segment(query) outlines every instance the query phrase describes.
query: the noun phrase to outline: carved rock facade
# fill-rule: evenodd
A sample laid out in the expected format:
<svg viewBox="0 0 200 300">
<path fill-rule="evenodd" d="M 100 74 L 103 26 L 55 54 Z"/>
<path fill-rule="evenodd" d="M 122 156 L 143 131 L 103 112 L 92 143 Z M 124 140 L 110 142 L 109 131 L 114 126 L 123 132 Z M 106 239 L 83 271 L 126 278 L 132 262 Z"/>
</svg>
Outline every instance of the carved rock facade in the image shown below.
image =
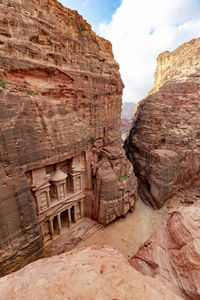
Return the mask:
<svg viewBox="0 0 200 300">
<path fill-rule="evenodd" d="M 137 198 L 137 181 L 132 172 L 132 165 L 122 156 L 120 126 L 121 101 L 123 85 L 118 69 L 119 68 L 113 57 L 111 43 L 93 34 L 89 24 L 76 12 L 64 7 L 55 0 L 33 1 L 26 0 L 12 1 L 3 0 L 0 4 L 0 164 L 0 267 L 0 274 L 2 275 L 21 267 L 28 262 L 36 258 L 44 244 L 49 242 L 65 228 L 69 228 L 85 217 L 89 217 L 104 224 L 108 224 L 118 216 L 125 214 L 134 204 Z"/>
<path fill-rule="evenodd" d="M 155 75 L 155 87 L 145 99 L 141 101 L 134 116 L 133 126 L 127 139 L 125 144 L 126 152 L 133 164 L 135 172 L 138 178 L 139 188 L 139 192 L 143 200 L 150 203 L 154 208 L 158 208 L 162 207 L 166 200 L 170 198 L 174 195 L 181 189 L 185 189 L 191 186 L 195 181 L 199 180 L 200 152 L 200 120 L 199 116 L 200 110 L 200 71 L 199 55 L 200 39 L 196 39 L 184 44 L 176 49 L 172 52 L 165 52 L 158 57 L 158 66 Z"/>
<path fill-rule="evenodd" d="M 79 155 L 81 156 L 63 162 L 59 164 L 51 165 L 30 171 L 26 173 L 27 179 L 33 194 L 33 199 L 38 217 L 38 220 L 40 224 L 40 230 L 44 243 L 53 240 L 55 236 L 61 234 L 62 230 L 70 227 L 85 216 L 84 207 L 85 209 L 85 176 L 84 155 Z"/>
</svg>

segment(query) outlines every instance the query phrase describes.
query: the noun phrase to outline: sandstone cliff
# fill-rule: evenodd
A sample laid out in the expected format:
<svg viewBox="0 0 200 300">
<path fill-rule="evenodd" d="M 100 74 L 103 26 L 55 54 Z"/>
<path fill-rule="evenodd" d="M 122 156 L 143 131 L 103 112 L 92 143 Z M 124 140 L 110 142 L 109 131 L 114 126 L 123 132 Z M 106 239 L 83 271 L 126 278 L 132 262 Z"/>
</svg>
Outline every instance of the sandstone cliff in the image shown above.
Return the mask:
<svg viewBox="0 0 200 300">
<path fill-rule="evenodd" d="M 92 247 L 74 251 L 50 258 L 40 260 L 29 265 L 17 272 L 0 279 L 0 291 L 2 300 L 6 300 L 12 298 L 13 300 L 32 299 L 42 300 L 44 299 L 55 300 L 59 299 L 96 300 L 108 300 L 112 299 L 125 300 L 153 300 L 157 299 L 162 300 L 181 300 L 182 298 L 178 296 L 165 287 L 163 284 L 156 280 L 147 276 L 144 276 L 132 268 L 125 258 L 114 249 L 107 247 Z"/>
<path fill-rule="evenodd" d="M 195 39 L 179 47 L 172 52 L 165 52 L 158 57 L 158 66 L 155 75 L 155 86 L 149 94 L 141 103 L 138 107 L 134 117 L 133 127 L 131 130 L 125 146 L 127 154 L 133 164 L 135 172 L 138 177 L 140 194 L 143 200 L 150 203 L 155 208 L 159 208 L 165 203 L 166 199 L 170 198 L 182 189 L 186 189 L 199 179 L 200 153 L 200 120 L 199 116 L 200 110 L 200 64 L 199 59 L 200 39 Z"/>
<path fill-rule="evenodd" d="M 86 216 L 105 224 L 124 214 L 133 206 L 137 196 L 137 181 L 132 171 L 132 166 L 123 156 L 121 150 L 120 119 L 123 84 L 120 77 L 118 64 L 114 61 L 111 44 L 93 33 L 89 24 L 75 11 L 65 8 L 56 0 L 37 0 L 33 1 L 23 0 L 13 1 L 1 0 L 0 6 L 0 154 L 0 276 L 23 266 L 40 249 L 65 227 Z"/>
<path fill-rule="evenodd" d="M 199 201 L 189 207 L 181 207 L 174 209 L 171 213 L 166 225 L 164 225 L 156 230 L 152 235 L 149 240 L 142 245 L 136 254 L 130 260 L 130 262 L 134 268 L 142 273 L 142 274 L 158 278 L 163 278 L 179 287 L 186 295 L 195 300 L 200 299 L 200 293 L 199 289 L 200 283 L 200 203 Z"/>
</svg>

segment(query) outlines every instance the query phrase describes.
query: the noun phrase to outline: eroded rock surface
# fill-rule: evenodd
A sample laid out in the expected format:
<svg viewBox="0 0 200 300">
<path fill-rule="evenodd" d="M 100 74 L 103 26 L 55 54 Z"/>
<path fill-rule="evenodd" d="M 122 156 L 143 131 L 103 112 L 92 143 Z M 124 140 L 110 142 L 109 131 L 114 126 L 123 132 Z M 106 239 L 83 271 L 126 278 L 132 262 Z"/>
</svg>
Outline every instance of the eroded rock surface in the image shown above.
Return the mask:
<svg viewBox="0 0 200 300">
<path fill-rule="evenodd" d="M 188 296 L 195 300 L 200 299 L 200 292 L 199 288 L 200 284 L 200 203 L 199 199 L 196 203 L 189 206 L 184 206 L 178 207 L 172 211 L 166 225 L 163 225 L 154 232 L 149 240 L 142 245 L 136 254 L 130 260 L 131 265 L 137 270 L 146 275 L 159 278 L 164 278 L 177 286 Z"/>
<path fill-rule="evenodd" d="M 127 154 L 133 164 L 135 173 L 138 177 L 140 194 L 143 200 L 152 204 L 153 208 L 159 208 L 170 198 L 182 189 L 186 189 L 199 179 L 200 153 L 200 120 L 199 116 L 200 110 L 200 64 L 199 59 L 200 39 L 195 39 L 179 47 L 172 52 L 165 52 L 158 57 L 158 66 L 155 75 L 155 86 L 148 96 L 141 103 L 138 107 L 134 117 L 133 127 L 131 130 L 125 146 Z"/>
<path fill-rule="evenodd" d="M 182 299 L 166 288 L 163 284 L 156 280 L 147 276 L 144 276 L 132 268 L 125 258 L 114 249 L 107 247 L 93 247 L 77 250 L 47 259 L 43 259 L 29 265 L 17 272 L 0 279 L 0 291 L 2 300 L 6 300 L 10 298 L 14 300 L 33 299 L 39 300 L 47 299 L 51 300 L 62 299 L 79 299 L 108 300 L 112 299 L 125 300 L 153 300 L 157 299 L 164 300 L 180 300 Z"/>
<path fill-rule="evenodd" d="M 12 1 L 2 0 L 0 4 L 0 164 L 0 276 L 21 267 L 34 257 L 36 252 L 57 235 L 65 228 L 69 228 L 86 216 L 105 224 L 124 214 L 132 207 L 137 198 L 137 180 L 133 174 L 130 163 L 122 156 L 120 126 L 121 100 L 123 86 L 118 69 L 119 68 L 113 57 L 111 44 L 93 33 L 90 26 L 77 12 L 63 7 L 57 0 L 31 1 L 26 0 Z"/>
</svg>

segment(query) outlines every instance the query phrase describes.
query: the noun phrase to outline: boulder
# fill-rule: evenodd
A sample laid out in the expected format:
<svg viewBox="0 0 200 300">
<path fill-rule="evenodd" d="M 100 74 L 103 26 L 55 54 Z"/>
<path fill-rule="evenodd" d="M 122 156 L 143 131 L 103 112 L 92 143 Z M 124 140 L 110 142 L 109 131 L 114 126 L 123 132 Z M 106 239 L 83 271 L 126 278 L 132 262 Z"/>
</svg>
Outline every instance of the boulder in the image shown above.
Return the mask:
<svg viewBox="0 0 200 300">
<path fill-rule="evenodd" d="M 164 300 L 181 300 L 182 298 L 178 296 L 171 291 L 160 282 L 147 276 L 144 276 L 132 268 L 123 256 L 116 250 L 107 246 L 99 247 L 93 247 L 77 250 L 57 256 L 40 260 L 29 265 L 18 271 L 0 279 L 0 292 L 2 300 L 12 299 L 17 300 L 29 299 L 40 300 L 46 299 L 51 300 L 63 299 L 92 300 L 108 300 L 112 299 L 125 300 L 153 300 L 157 299 Z"/>
<path fill-rule="evenodd" d="M 158 278 L 163 278 L 179 287 L 184 293 L 192 299 L 196 300 L 200 299 L 200 288 L 199 290 L 200 282 L 200 203 L 199 201 L 194 204 L 189 206 L 182 206 L 177 208 L 170 212 L 170 216 L 166 224 L 157 229 L 152 235 L 150 239 L 141 246 L 138 251 L 130 260 L 131 265 L 137 270 L 141 272 L 142 274 Z"/>
</svg>

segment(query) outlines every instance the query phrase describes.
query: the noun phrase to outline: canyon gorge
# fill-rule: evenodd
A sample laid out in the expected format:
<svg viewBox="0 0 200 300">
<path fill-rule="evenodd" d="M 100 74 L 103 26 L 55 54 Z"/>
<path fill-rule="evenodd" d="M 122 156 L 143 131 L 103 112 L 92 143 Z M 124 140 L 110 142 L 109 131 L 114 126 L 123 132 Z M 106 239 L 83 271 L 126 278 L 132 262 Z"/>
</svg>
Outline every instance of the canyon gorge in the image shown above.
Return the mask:
<svg viewBox="0 0 200 300">
<path fill-rule="evenodd" d="M 163 204 L 180 190 L 189 188 L 194 182 L 199 181 L 200 138 L 200 124 L 199 113 L 200 107 L 199 100 L 200 68 L 198 59 L 199 55 L 200 40 L 196 39 L 184 44 L 171 52 L 164 52 L 157 58 L 158 66 L 155 75 L 155 82 L 154 87 L 146 98 L 142 100 L 134 116 L 132 129 L 129 136 L 126 141 L 125 146 L 129 158 L 133 163 L 135 172 L 138 179 L 140 195 L 144 201 L 150 203 L 155 208 L 161 208 Z"/>
<path fill-rule="evenodd" d="M 1 114 L 1 167 L 0 236 L 1 240 L 0 273 L 3 275 L 22 266 L 44 246 L 60 234 L 65 227 L 70 228 L 82 219 L 88 217 L 103 224 L 108 224 L 131 209 L 137 199 L 137 182 L 131 163 L 122 155 L 120 126 L 121 98 L 123 86 L 118 69 L 119 68 L 113 57 L 111 43 L 93 34 L 90 26 L 78 13 L 64 7 L 56 1 L 3 1 L 0 5 L 0 38 Z"/>
<path fill-rule="evenodd" d="M 119 65 L 114 59 L 111 43 L 95 34 L 88 23 L 75 11 L 64 7 L 56 0 L 12 0 L 1 0 L 0 5 L 0 222 L 0 288 L 1 299 L 90 299 L 107 300 L 200 299 L 200 230 L 200 188 L 199 184 L 200 164 L 200 61 L 200 39 L 194 39 L 171 52 L 166 51 L 158 56 L 154 87 L 136 107 L 131 126 L 130 117 L 121 121 L 123 83 L 119 71 Z M 131 127 L 123 147 L 120 128 L 126 134 Z"/>
<path fill-rule="evenodd" d="M 163 52 L 157 59 L 158 65 L 155 74 L 155 82 L 154 87 L 145 99 L 141 101 L 133 118 L 133 126 L 125 143 L 126 154 L 133 163 L 138 180 L 139 193 L 144 202 L 152 205 L 155 209 L 160 208 L 166 203 L 169 211 L 169 217 L 166 224 L 158 228 L 153 234 L 148 241 L 144 243 L 130 260 L 131 264 L 144 275 L 161 278 L 170 282 L 179 287 L 189 299 L 200 299 L 199 285 L 200 281 L 199 273 L 200 257 L 199 243 L 200 239 L 199 231 L 200 211 L 200 192 L 199 177 L 200 143 L 199 139 L 200 127 L 200 120 L 199 116 L 200 108 L 199 98 L 200 94 L 200 64 L 198 59 L 200 51 L 200 39 L 195 39 L 180 46 L 172 52 Z"/>
</svg>

